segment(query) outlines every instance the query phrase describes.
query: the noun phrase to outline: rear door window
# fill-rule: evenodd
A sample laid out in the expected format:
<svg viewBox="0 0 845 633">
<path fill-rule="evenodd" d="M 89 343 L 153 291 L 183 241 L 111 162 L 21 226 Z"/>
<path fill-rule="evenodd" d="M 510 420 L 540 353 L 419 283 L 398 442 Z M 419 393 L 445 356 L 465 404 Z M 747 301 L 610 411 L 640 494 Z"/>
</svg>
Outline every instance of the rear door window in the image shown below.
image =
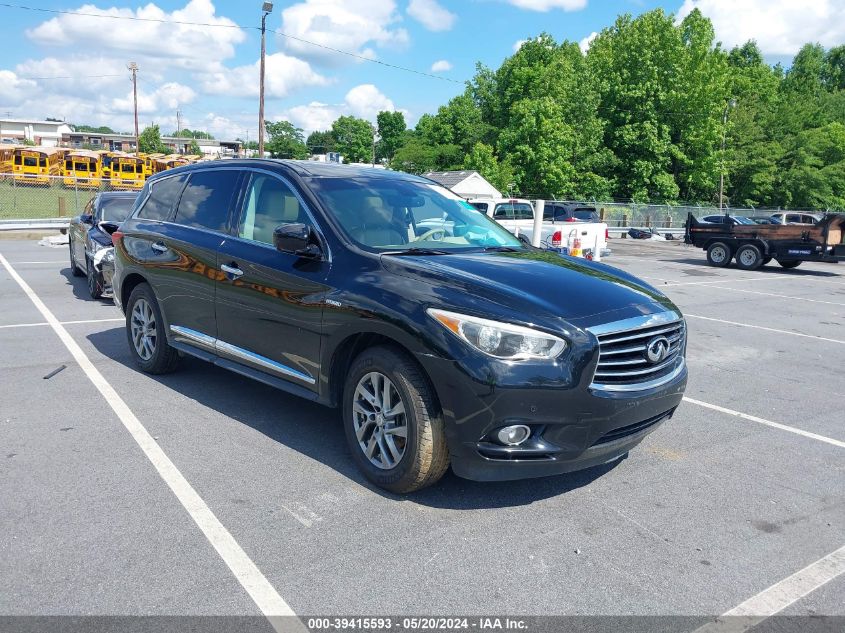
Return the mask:
<svg viewBox="0 0 845 633">
<path fill-rule="evenodd" d="M 182 225 L 219 231 L 225 231 L 227 227 L 230 208 L 236 191 L 241 172 L 236 170 L 210 170 L 192 173 L 180 198 L 174 222 Z"/>
<path fill-rule="evenodd" d="M 498 220 L 516 220 L 533 219 L 533 208 L 528 203 L 502 203 L 496 205 L 493 217 Z"/>
<path fill-rule="evenodd" d="M 139 218 L 160 221 L 166 221 L 169 217 L 178 196 L 186 179 L 186 175 L 180 175 L 162 179 L 151 184 L 151 189 L 150 194 L 145 202 L 136 215 Z"/>
</svg>

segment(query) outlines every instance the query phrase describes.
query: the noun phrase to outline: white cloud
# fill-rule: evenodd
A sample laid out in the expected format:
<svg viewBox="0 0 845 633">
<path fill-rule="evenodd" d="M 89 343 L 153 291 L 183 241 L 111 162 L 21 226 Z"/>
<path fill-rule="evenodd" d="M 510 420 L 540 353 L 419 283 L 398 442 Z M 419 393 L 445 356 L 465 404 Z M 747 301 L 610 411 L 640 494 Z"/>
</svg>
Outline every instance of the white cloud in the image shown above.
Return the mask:
<svg viewBox="0 0 845 633">
<path fill-rule="evenodd" d="M 598 33 L 594 31 L 588 36 L 579 41 L 579 46 L 583 54 L 586 54 L 589 49 L 592 42 L 598 35 Z"/>
<path fill-rule="evenodd" d="M 512 48 L 514 53 L 518 52 L 521 48 L 528 40 L 524 39 L 519 39 L 521 40 L 518 40 L 514 43 Z"/>
<path fill-rule="evenodd" d="M 367 0 L 306 0 L 282 10 L 282 31 L 290 35 L 333 48 L 349 51 L 370 58 L 375 58 L 375 51 L 368 44 L 378 47 L 399 48 L 406 46 L 409 41 L 406 29 L 394 27 L 401 19 L 394 0 L 382 0 L 378 2 Z M 291 51 L 300 56 L 327 64 L 337 64 L 349 60 L 346 56 L 299 41 L 281 37 L 280 41 Z"/>
<path fill-rule="evenodd" d="M 37 94 L 38 86 L 37 82 L 19 77 L 17 73 L 9 70 L 0 70 L 0 102 L 4 107 L 8 107 L 8 105 L 17 103 L 30 98 Z"/>
<path fill-rule="evenodd" d="M 379 111 L 391 111 L 396 110 L 393 101 L 379 91 L 377 87 L 371 84 L 362 84 L 351 89 L 346 95 L 343 103 L 337 104 L 328 104 L 315 101 L 304 105 L 294 106 L 273 118 L 278 119 L 286 119 L 307 132 L 329 129 L 334 121 L 341 116 L 350 115 L 366 119 L 374 122 Z"/>
<path fill-rule="evenodd" d="M 430 70 L 434 73 L 450 71 L 454 66 L 447 60 L 438 60 L 433 63 Z"/>
<path fill-rule="evenodd" d="M 67 47 L 84 44 L 87 49 L 101 54 L 113 52 L 119 54 L 122 61 L 131 56 L 140 59 L 155 60 L 156 65 L 190 68 L 203 68 L 234 55 L 236 45 L 244 41 L 246 36 L 230 19 L 217 16 L 212 0 L 190 0 L 183 8 L 168 12 L 151 3 L 137 9 L 115 8 L 101 9 L 93 5 L 85 5 L 72 10 L 93 16 L 62 14 L 26 31 L 29 38 L 54 50 L 58 47 Z M 94 15 L 162 20 L 168 23 L 125 20 L 108 20 Z M 192 22 L 221 25 L 217 27 L 185 25 L 172 22 Z"/>
<path fill-rule="evenodd" d="M 309 86 L 324 86 L 329 84 L 330 80 L 314 71 L 307 62 L 283 53 L 276 53 L 266 56 L 265 83 L 265 93 L 268 98 L 282 98 L 301 88 Z M 206 93 L 234 96 L 256 97 L 259 91 L 259 63 L 258 59 L 255 63 L 230 69 L 221 69 L 200 77 L 202 90 Z"/>
<path fill-rule="evenodd" d="M 182 104 L 191 103 L 196 97 L 196 93 L 190 87 L 174 82 L 169 82 L 156 87 L 153 91 L 138 90 L 138 107 L 139 113 L 154 114 L 163 110 L 173 111 Z M 114 98 L 111 103 L 113 110 L 119 113 L 133 113 L 133 96 L 131 88 L 125 97 Z"/>
<path fill-rule="evenodd" d="M 838 45 L 845 41 L 845 4 L 840 0 L 756 0 L 685 0 L 678 13 L 679 21 L 696 8 L 713 21 L 717 38 L 728 48 L 742 44 L 751 39 L 756 40 L 762 52 L 768 55 L 794 55 L 806 42 L 818 42 L 827 47 Z"/>
<path fill-rule="evenodd" d="M 505 0 L 506 2 L 519 8 L 541 12 L 546 12 L 553 9 L 561 9 L 565 11 L 573 11 L 583 9 L 587 4 L 587 0 Z"/>
<path fill-rule="evenodd" d="M 435 0 L 411 0 L 407 10 L 408 15 L 418 21 L 427 29 L 433 31 L 447 31 L 452 28 L 457 18 L 455 14 L 449 11 L 442 6 Z"/>
</svg>

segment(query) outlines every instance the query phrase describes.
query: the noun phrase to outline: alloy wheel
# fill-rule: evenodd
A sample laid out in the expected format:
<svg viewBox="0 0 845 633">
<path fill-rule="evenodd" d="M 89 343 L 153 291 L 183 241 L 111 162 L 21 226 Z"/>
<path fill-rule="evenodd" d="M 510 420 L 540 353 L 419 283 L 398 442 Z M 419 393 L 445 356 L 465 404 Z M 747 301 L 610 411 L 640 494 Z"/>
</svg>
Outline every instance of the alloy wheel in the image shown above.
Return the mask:
<svg viewBox="0 0 845 633">
<path fill-rule="evenodd" d="M 408 433 L 407 416 L 404 403 L 398 390 L 388 377 L 379 372 L 371 372 L 366 374 L 359 380 L 354 393 L 352 405 L 353 411 L 353 426 L 359 446 L 371 463 L 380 469 L 387 470 L 396 467 L 405 453 Z"/>
<path fill-rule="evenodd" d="M 157 335 L 156 334 L 156 319 L 152 307 L 146 299 L 140 298 L 135 302 L 132 311 L 130 324 L 133 344 L 136 352 L 142 360 L 147 361 L 151 359 L 155 352 Z"/>
</svg>

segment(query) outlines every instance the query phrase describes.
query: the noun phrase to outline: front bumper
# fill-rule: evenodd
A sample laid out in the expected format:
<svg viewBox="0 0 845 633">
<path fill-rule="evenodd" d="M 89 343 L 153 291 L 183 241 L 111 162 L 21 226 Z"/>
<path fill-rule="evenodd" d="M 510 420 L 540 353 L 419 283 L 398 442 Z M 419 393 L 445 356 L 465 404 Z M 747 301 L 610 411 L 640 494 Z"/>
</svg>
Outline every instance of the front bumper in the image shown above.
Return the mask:
<svg viewBox="0 0 845 633">
<path fill-rule="evenodd" d="M 510 387 L 477 380 L 462 368 L 459 362 L 420 353 L 417 357 L 431 378 L 443 409 L 452 467 L 457 475 L 471 480 L 496 481 L 539 477 L 581 470 L 612 461 L 621 457 L 672 416 L 682 399 L 687 380 L 687 372 L 685 364 L 667 383 L 646 390 L 631 392 L 609 392 L 591 388 L 588 372 L 568 387 L 538 385 Z M 511 424 L 525 424 L 533 430 L 530 438 L 518 447 L 505 447 L 490 439 L 495 430 Z"/>
</svg>

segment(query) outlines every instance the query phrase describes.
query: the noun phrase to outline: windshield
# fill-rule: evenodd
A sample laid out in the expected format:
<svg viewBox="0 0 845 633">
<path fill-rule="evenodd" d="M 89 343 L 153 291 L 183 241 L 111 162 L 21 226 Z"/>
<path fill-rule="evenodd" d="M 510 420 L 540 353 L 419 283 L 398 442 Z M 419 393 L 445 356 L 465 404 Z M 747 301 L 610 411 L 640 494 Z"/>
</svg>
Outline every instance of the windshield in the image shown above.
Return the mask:
<svg viewBox="0 0 845 633">
<path fill-rule="evenodd" d="M 348 237 L 366 249 L 376 251 L 411 251 L 415 249 L 435 249 L 439 251 L 460 251 L 493 247 L 508 247 L 521 250 L 523 245 L 517 238 L 460 197 L 438 185 L 401 179 L 389 178 L 379 175 L 348 178 L 312 178 L 310 184 L 326 209 L 334 218 Z"/>
<path fill-rule="evenodd" d="M 121 197 L 117 198 L 109 198 L 101 201 L 99 215 L 99 221 L 106 221 L 120 223 L 124 221 L 128 216 L 134 205 L 135 198 L 129 197 Z"/>
</svg>

